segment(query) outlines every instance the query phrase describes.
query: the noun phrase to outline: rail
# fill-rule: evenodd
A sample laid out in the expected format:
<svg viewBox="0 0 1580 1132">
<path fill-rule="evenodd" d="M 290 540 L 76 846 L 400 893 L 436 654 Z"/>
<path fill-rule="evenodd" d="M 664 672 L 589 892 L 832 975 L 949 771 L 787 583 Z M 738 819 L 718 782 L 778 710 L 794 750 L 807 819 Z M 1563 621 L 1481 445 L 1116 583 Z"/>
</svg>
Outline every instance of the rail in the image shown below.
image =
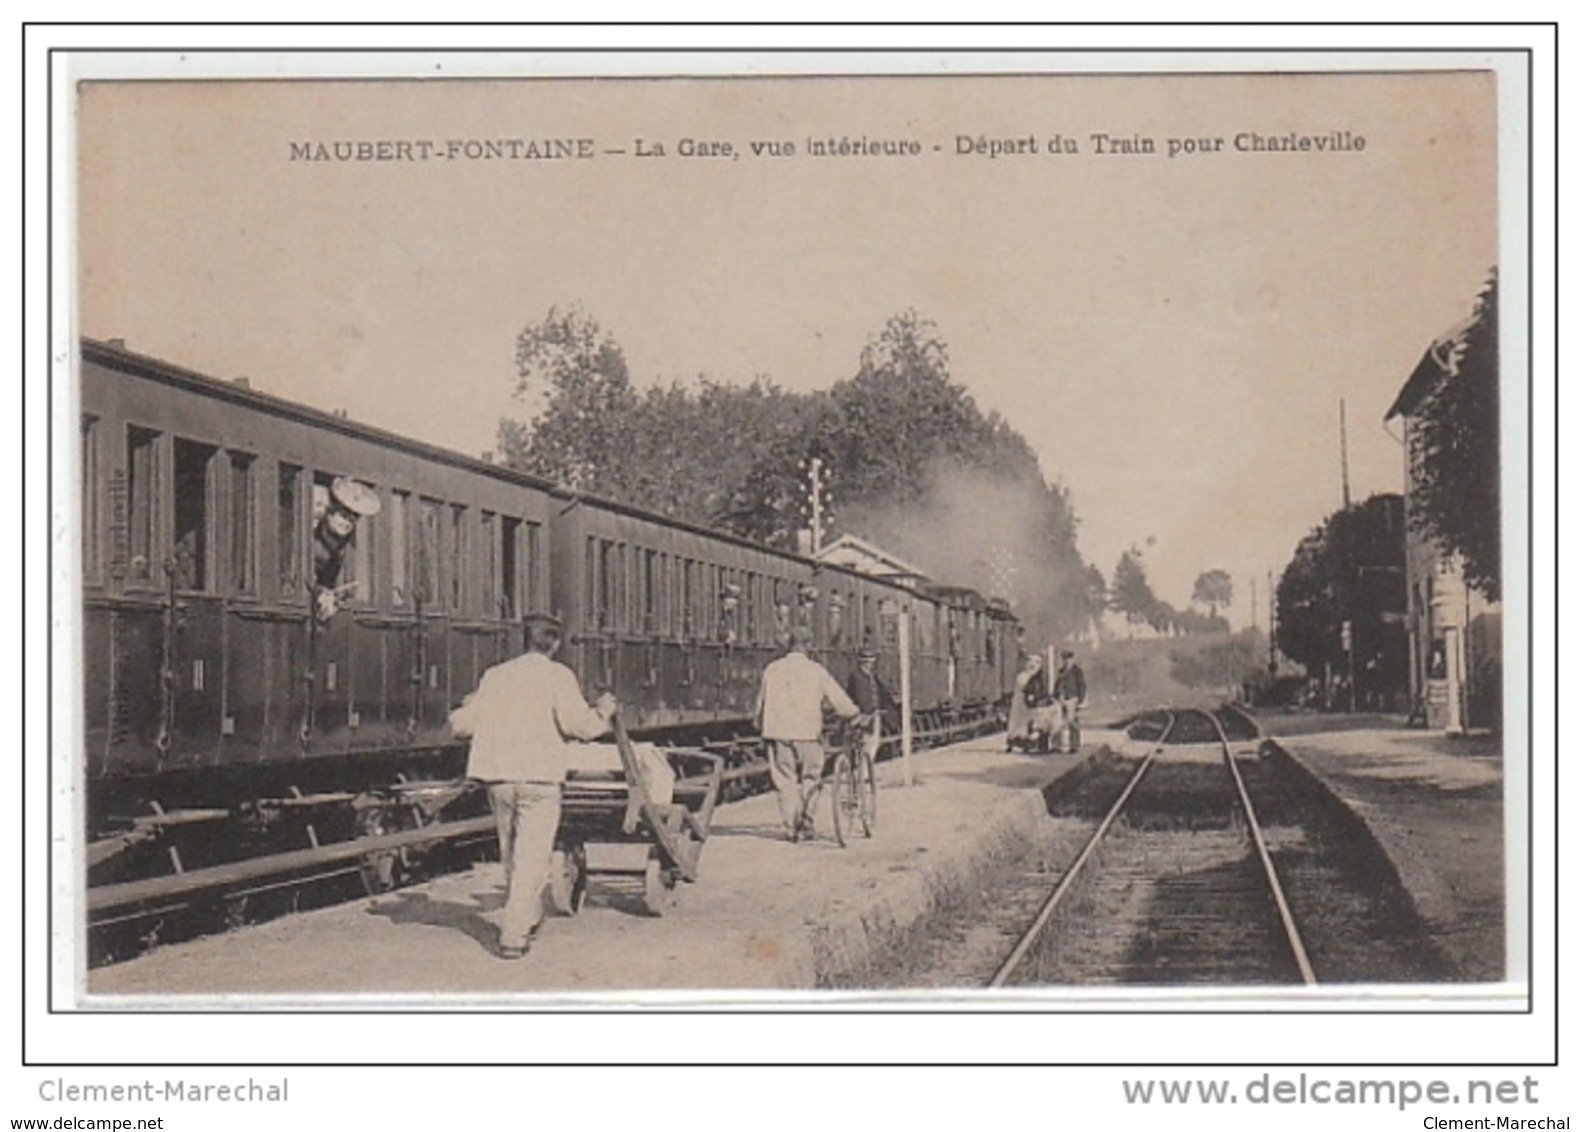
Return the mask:
<svg viewBox="0 0 1580 1132">
<path fill-rule="evenodd" d="M 1279 877 L 1253 804 L 1233 755 L 1232 748 L 1216 713 L 1207 713 L 1218 735 L 1227 767 L 1235 783 L 1240 802 L 1246 816 L 1248 829 L 1277 907 L 1286 938 L 1304 983 L 1309 986 L 1317 985 L 1317 980 L 1300 932 Z"/>
<path fill-rule="evenodd" d="M 1050 924 L 1108 834 L 1167 743 L 1171 740 L 1184 714 L 1203 714 L 1210 722 L 1228 772 L 1234 783 L 1236 801 L 1244 816 L 1247 832 L 1261 867 L 1264 880 L 1276 906 L 1284 940 L 1304 985 L 1315 986 L 1318 981 L 1299 927 L 1281 881 L 1247 786 L 1234 758 L 1233 747 L 1218 716 L 1211 711 L 1167 712 L 1166 724 L 1116 799 L 1110 806 L 1052 892 L 1043 901 L 1032 920 L 988 982 L 990 989 L 1006 986 L 1047 931 Z"/>
<path fill-rule="evenodd" d="M 1151 748 L 1053 891 L 1040 907 L 1031 924 L 1022 935 L 1011 952 L 989 981 L 989 988 L 999 988 L 1005 985 L 1040 938 L 1082 871 L 1124 808 L 1134 791 L 1151 767 L 1156 756 L 1172 731 L 1176 717 L 1170 712 L 1167 726 Z"/>
</svg>

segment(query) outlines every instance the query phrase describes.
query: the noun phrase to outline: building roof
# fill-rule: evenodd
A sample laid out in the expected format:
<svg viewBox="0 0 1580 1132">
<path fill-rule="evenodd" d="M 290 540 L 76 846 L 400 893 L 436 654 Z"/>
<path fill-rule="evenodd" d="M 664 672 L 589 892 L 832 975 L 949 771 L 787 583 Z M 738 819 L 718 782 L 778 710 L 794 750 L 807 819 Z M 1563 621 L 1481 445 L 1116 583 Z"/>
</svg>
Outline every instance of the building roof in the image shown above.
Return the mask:
<svg viewBox="0 0 1580 1132">
<path fill-rule="evenodd" d="M 1385 423 L 1397 416 L 1410 416 L 1425 398 L 1430 395 L 1443 377 L 1456 375 L 1465 351 L 1468 332 L 1477 319 L 1472 315 L 1438 336 L 1427 349 L 1385 415 Z"/>
<path fill-rule="evenodd" d="M 885 578 L 923 580 L 927 577 L 924 571 L 889 551 L 852 534 L 843 534 L 814 555 L 818 561 L 849 568 L 864 573 Z"/>
</svg>

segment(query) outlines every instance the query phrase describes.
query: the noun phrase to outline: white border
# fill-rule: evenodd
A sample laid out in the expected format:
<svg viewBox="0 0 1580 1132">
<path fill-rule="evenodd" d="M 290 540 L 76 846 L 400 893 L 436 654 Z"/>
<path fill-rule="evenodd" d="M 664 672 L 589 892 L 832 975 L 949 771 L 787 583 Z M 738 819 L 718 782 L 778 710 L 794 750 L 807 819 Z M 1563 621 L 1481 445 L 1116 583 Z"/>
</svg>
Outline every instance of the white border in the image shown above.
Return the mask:
<svg viewBox="0 0 1580 1132">
<path fill-rule="evenodd" d="M 43 978 L 26 979 L 27 1054 L 34 1061 L 280 1062 L 634 1062 L 668 1060 L 756 1063 L 785 1061 L 1112 1062 L 1248 1061 L 1271 1056 L 1278 1061 L 1389 1063 L 1532 1062 L 1552 1056 L 1552 923 L 1541 907 L 1554 833 L 1544 827 L 1541 803 L 1552 796 L 1551 768 L 1535 761 L 1531 785 L 1538 800 L 1533 879 L 1539 903 L 1532 920 L 1538 1010 L 1532 1015 L 1450 1016 L 1421 1021 L 1306 1014 L 1250 1026 L 1238 1016 L 1086 1017 L 950 1014 L 942 1000 L 916 1004 L 922 1012 L 892 1026 L 886 1016 L 841 1016 L 841 1022 L 795 1011 L 828 1001 L 781 997 L 770 1015 L 606 1017 L 600 1010 L 535 1022 L 495 1015 L 413 1020 L 424 1039 L 415 1043 L 406 1028 L 345 1015 L 317 1016 L 307 1025 L 285 1019 L 127 1015 L 42 1015 Z M 574 54 L 535 59 L 476 55 L 123 55 L 78 57 L 56 78 L 56 106 L 69 106 L 70 82 L 85 77 L 374 76 L 901 73 L 1057 71 L 1077 74 L 1115 69 L 1116 56 L 968 54 L 940 50 L 894 57 L 863 55 Z M 1380 29 L 1323 27 L 1295 35 L 1287 28 L 1004 29 L 992 28 L 890 29 L 880 38 L 923 46 L 1044 42 L 1056 46 L 1203 44 L 1222 46 L 1309 37 L 1325 47 L 1375 44 Z M 1127 56 L 1119 70 L 1376 70 L 1497 66 L 1501 85 L 1519 81 L 1501 57 L 1429 56 L 1400 52 L 1315 56 L 1292 53 L 1245 54 Z M 192 49 L 253 39 L 285 47 L 352 46 L 371 29 L 273 28 L 248 36 L 233 28 L 50 28 L 52 45 L 167 46 L 177 39 Z M 530 38 L 536 46 L 583 45 L 600 34 L 583 29 L 376 29 L 380 47 L 396 41 L 429 47 Z M 1515 327 L 1525 268 L 1510 247 L 1525 230 L 1524 191 L 1503 181 L 1504 326 Z M 1542 42 L 1542 29 L 1402 28 L 1394 40 L 1449 48 L 1458 44 L 1523 46 Z M 670 44 L 740 46 L 754 29 L 640 29 L 644 41 Z M 1515 668 L 1532 596 L 1511 583 L 1505 609 L 1510 687 L 1521 687 Z M 1534 249 L 1549 248 L 1551 159 L 1536 153 Z M 57 563 L 52 629 L 69 631 L 77 602 L 62 561 Z M 1538 435 L 1536 568 L 1555 559 L 1542 526 L 1546 454 Z M 42 964 L 40 885 L 26 887 L 32 970 Z M 1504 123 L 1504 169 L 1517 168 L 1525 159 L 1524 119 Z M 70 243 L 57 240 L 54 302 L 70 301 Z M 1537 68 L 1535 137 L 1542 138 L 1552 81 L 1550 69 Z M 1549 311 L 1537 310 L 1532 359 L 1541 374 L 1551 336 Z M 55 703 L 56 745 L 76 727 L 79 704 Z M 74 356 L 69 320 L 58 320 L 53 345 L 58 368 Z M 807 45 L 843 38 L 841 30 L 796 28 L 780 33 Z M 1535 751 L 1554 750 L 1539 698 L 1533 732 Z M 30 268 L 42 264 L 41 227 L 28 225 Z M 68 444 L 57 449 L 57 481 L 73 482 Z M 30 197 L 36 203 L 44 162 L 28 161 Z M 28 751 L 39 750 L 41 711 L 30 712 Z M 43 467 L 39 429 L 30 432 L 29 467 Z M 38 643 L 39 604 L 27 610 L 30 648 Z M 37 303 L 29 310 L 32 343 L 44 342 Z M 68 210 L 56 199 L 56 236 L 66 236 Z M 69 147 L 56 144 L 56 171 L 69 170 Z M 1511 765 L 1506 792 L 1523 803 L 1515 767 Z M 31 776 L 28 814 L 43 813 L 33 794 L 43 777 Z M 1539 410 L 1551 391 L 1538 382 L 1536 421 L 1551 420 Z M 59 665 L 67 649 L 57 649 L 57 687 L 72 687 Z M 1524 473 L 1509 447 L 1505 476 Z M 71 423 L 69 398 L 58 397 L 55 411 Z M 64 515 L 51 511 L 53 533 L 65 530 Z M 1510 553 L 1505 573 L 1515 583 L 1517 556 Z M 36 823 L 28 828 L 32 848 L 43 844 Z M 30 705 L 41 709 L 36 682 L 28 687 Z M 40 129 L 29 137 L 30 157 L 37 157 Z M 44 66 L 35 51 L 28 66 Z"/>
</svg>

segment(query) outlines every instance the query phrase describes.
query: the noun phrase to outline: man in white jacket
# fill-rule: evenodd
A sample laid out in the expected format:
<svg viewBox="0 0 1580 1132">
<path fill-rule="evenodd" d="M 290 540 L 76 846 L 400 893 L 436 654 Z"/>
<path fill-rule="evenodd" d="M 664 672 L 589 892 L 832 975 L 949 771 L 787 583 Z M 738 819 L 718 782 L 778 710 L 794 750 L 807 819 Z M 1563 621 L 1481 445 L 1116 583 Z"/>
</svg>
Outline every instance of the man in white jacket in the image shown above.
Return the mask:
<svg viewBox="0 0 1580 1132">
<path fill-rule="evenodd" d="M 763 738 L 768 741 L 770 776 L 777 793 L 780 815 L 790 841 L 809 839 L 814 835 L 813 815 L 826 754 L 822 745 L 823 709 L 825 703 L 844 719 L 857 717 L 859 709 L 830 673 L 806 653 L 813 639 L 810 629 L 798 625 L 791 629 L 787 654 L 764 667 L 757 702 L 756 716 Z"/>
<path fill-rule="evenodd" d="M 560 787 L 566 775 L 570 740 L 591 740 L 606 732 L 617 705 L 611 694 L 600 695 L 596 708 L 587 706 L 574 671 L 552 659 L 562 640 L 562 624 L 544 613 L 526 616 L 527 649 L 524 655 L 486 670 L 477 690 L 449 717 L 455 735 L 472 738 L 466 775 L 486 784 L 498 828 L 501 859 L 506 871 L 507 895 L 500 921 L 499 951 L 505 959 L 525 956 L 543 914 L 541 899 L 560 815 Z"/>
</svg>

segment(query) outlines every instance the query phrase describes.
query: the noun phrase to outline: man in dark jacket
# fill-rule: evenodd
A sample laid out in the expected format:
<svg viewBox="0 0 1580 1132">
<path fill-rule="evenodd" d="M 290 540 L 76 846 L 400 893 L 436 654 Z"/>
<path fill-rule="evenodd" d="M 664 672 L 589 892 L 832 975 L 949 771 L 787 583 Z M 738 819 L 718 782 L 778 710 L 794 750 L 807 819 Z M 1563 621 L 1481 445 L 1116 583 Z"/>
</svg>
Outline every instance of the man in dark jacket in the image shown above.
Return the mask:
<svg viewBox="0 0 1580 1132">
<path fill-rule="evenodd" d="M 876 672 L 877 653 L 872 647 L 864 647 L 858 655 L 857 667 L 846 681 L 845 689 L 857 707 L 863 719 L 869 721 L 864 745 L 869 755 L 875 759 L 886 729 L 891 734 L 899 731 L 899 706 L 893 695 Z"/>
<path fill-rule="evenodd" d="M 1067 650 L 1060 653 L 1059 672 L 1054 684 L 1054 697 L 1060 705 L 1062 724 L 1060 734 L 1060 750 L 1071 754 L 1080 748 L 1080 712 L 1086 701 L 1087 688 L 1083 670 L 1075 660 L 1074 653 Z"/>
</svg>

